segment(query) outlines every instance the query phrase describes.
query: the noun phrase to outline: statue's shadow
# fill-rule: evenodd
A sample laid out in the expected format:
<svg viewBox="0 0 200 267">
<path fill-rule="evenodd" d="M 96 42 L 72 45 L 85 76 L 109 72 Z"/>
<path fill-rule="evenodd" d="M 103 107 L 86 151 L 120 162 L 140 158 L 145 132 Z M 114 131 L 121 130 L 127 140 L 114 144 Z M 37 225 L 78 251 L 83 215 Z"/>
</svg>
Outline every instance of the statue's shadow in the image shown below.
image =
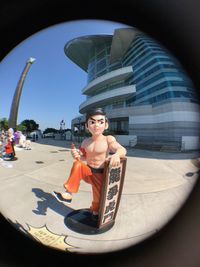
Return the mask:
<svg viewBox="0 0 200 267">
<path fill-rule="evenodd" d="M 98 228 L 98 219 L 94 218 L 90 210 L 89 209 L 85 209 L 75 210 L 60 202 L 50 193 L 44 192 L 42 189 L 38 188 L 33 188 L 32 191 L 39 200 L 37 202 L 37 207 L 33 210 L 32 210 L 34 214 L 41 215 L 47 215 L 47 210 L 50 209 L 58 213 L 64 217 L 64 223 L 67 227 L 73 231 L 83 234 L 89 235 L 98 234 L 102 233 L 110 229 L 113 225 L 114 224 L 110 224 L 109 227 L 105 227 L 101 229 Z"/>
<path fill-rule="evenodd" d="M 56 212 L 65 217 L 66 216 L 71 212 L 74 210 L 66 205 L 56 200 L 56 198 L 50 193 L 48 193 L 39 188 L 33 188 L 32 191 L 39 200 L 37 202 L 37 206 L 33 211 L 32 209 L 33 213 L 34 213 L 38 215 L 47 215 L 47 210 L 50 209 Z"/>
</svg>

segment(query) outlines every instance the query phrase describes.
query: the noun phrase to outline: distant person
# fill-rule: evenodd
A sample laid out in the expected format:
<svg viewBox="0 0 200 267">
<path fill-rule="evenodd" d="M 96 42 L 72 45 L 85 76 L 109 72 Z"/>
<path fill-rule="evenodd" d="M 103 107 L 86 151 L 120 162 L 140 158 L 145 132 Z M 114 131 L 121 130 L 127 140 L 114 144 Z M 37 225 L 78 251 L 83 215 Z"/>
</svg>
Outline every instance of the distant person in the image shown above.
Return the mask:
<svg viewBox="0 0 200 267">
<path fill-rule="evenodd" d="M 72 156 L 76 160 L 73 165 L 71 171 L 70 176 L 66 182 L 64 182 L 64 187 L 66 191 L 61 193 L 53 191 L 53 195 L 57 198 L 58 201 L 63 202 L 70 203 L 72 200 L 72 194 L 78 192 L 81 180 L 83 180 L 87 183 L 91 184 L 92 188 L 93 196 L 93 200 L 90 209 L 94 216 L 98 216 L 99 209 L 100 203 L 100 198 L 103 181 L 104 177 L 103 178 L 104 167 L 105 161 L 110 157 L 110 166 L 114 167 L 118 167 L 120 163 L 120 157 L 125 157 L 126 153 L 126 149 L 118 143 L 114 137 L 110 135 L 106 136 L 102 133 L 108 128 L 108 120 L 104 111 L 100 107 L 95 109 L 91 110 L 86 114 L 86 126 L 87 130 L 91 133 L 91 137 L 83 140 L 79 151 L 75 148 L 72 149 Z M 109 157 L 109 152 L 115 153 Z M 81 161 L 86 160 L 86 164 Z"/>
</svg>

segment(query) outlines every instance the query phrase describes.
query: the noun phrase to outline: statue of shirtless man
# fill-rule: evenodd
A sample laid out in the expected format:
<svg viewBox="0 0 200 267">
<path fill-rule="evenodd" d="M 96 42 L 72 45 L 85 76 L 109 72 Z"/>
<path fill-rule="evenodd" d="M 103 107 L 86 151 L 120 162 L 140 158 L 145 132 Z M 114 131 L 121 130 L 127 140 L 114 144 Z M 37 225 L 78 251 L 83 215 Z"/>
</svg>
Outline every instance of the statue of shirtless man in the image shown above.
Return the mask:
<svg viewBox="0 0 200 267">
<path fill-rule="evenodd" d="M 98 215 L 100 200 L 101 191 L 103 180 L 104 165 L 106 160 L 110 159 L 110 167 L 118 167 L 120 163 L 120 157 L 125 157 L 126 153 L 126 149 L 118 143 L 114 137 L 110 135 L 106 136 L 102 133 L 108 128 L 108 120 L 104 112 L 101 108 L 97 108 L 89 111 L 86 115 L 86 127 L 91 134 L 91 136 L 83 141 L 79 150 L 75 148 L 71 150 L 73 158 L 76 159 L 72 167 L 70 175 L 68 179 L 64 184 L 65 192 L 59 193 L 54 191 L 53 193 L 59 202 L 63 202 L 70 203 L 72 200 L 72 194 L 78 192 L 81 180 L 83 180 L 87 183 L 91 184 L 92 188 L 93 196 L 93 200 L 90 209 L 93 215 Z M 81 161 L 86 160 L 86 164 Z M 114 154 L 109 155 L 110 151 Z"/>
</svg>

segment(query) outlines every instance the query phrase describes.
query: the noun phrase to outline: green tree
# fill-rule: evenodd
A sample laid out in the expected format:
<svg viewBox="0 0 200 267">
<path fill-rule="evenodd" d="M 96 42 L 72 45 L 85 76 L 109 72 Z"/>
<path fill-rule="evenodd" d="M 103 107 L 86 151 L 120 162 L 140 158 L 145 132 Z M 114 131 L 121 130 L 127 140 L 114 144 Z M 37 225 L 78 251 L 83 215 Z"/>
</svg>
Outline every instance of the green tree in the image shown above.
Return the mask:
<svg viewBox="0 0 200 267">
<path fill-rule="evenodd" d="M 21 126 L 22 124 L 25 128 L 26 126 L 26 132 L 29 133 L 35 131 L 33 130 L 38 130 L 39 126 L 39 124 L 37 124 L 34 120 L 30 120 L 26 119 L 27 120 L 23 120 L 21 123 Z"/>
<path fill-rule="evenodd" d="M 3 130 L 1 129 L 8 130 L 8 119 L 6 118 L 1 118 L 0 121 L 0 129 Z"/>
<path fill-rule="evenodd" d="M 22 132 L 26 132 L 27 129 L 25 125 L 21 124 L 17 125 L 17 130 Z"/>
<path fill-rule="evenodd" d="M 53 128 L 46 128 L 43 132 L 43 134 L 52 133 L 56 133 L 59 131 L 57 129 Z"/>
</svg>

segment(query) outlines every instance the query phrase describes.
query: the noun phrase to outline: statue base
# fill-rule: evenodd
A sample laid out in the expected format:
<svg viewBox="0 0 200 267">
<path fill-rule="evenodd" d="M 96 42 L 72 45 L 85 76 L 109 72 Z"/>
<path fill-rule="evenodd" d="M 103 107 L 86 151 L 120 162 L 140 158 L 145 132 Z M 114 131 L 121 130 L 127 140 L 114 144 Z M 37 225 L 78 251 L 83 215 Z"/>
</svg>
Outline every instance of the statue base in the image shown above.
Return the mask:
<svg viewBox="0 0 200 267">
<path fill-rule="evenodd" d="M 65 224 L 69 229 L 74 231 L 78 233 L 89 235 L 100 234 L 105 232 L 112 228 L 114 224 L 114 222 L 108 225 L 101 228 L 98 228 L 99 223 L 97 218 L 94 217 L 89 209 L 79 209 L 81 210 L 76 210 L 68 214 L 65 218 Z"/>
<path fill-rule="evenodd" d="M 19 159 L 16 157 L 11 158 L 9 157 L 3 157 L 3 160 L 6 161 L 15 161 Z"/>
</svg>

